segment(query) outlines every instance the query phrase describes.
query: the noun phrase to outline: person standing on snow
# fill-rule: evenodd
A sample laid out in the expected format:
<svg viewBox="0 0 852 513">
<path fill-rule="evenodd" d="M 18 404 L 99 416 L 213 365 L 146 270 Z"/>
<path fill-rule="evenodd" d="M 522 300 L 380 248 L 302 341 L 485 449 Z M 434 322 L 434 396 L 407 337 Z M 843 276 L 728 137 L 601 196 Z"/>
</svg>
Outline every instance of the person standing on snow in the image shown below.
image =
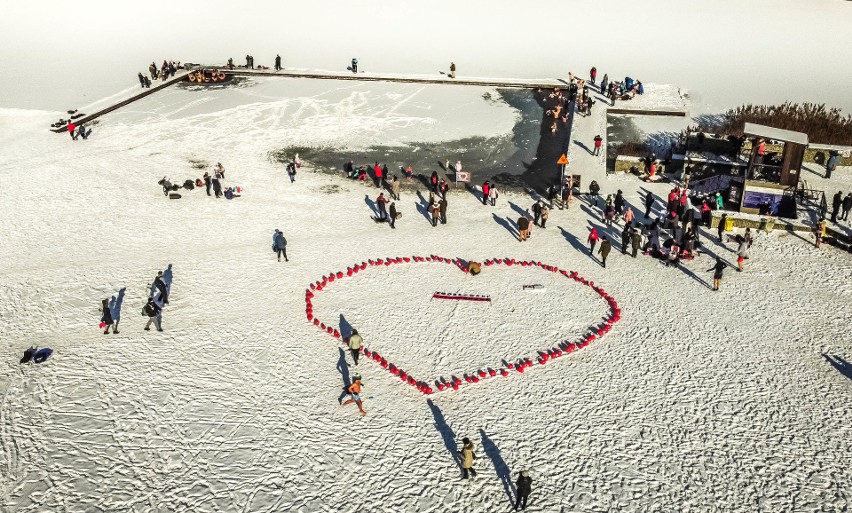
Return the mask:
<svg viewBox="0 0 852 513">
<path fill-rule="evenodd" d="M 630 241 L 632 227 L 630 223 L 626 223 L 623 229 L 621 234 L 622 254 L 626 254 L 627 248 Z"/>
<path fill-rule="evenodd" d="M 359 358 L 361 345 L 363 344 L 363 339 L 358 332 L 357 329 L 353 329 L 351 336 L 349 337 L 348 346 L 354 363 L 357 367 Z"/>
<path fill-rule="evenodd" d="M 439 206 L 440 220 L 441 224 L 447 224 L 447 218 L 446 214 L 447 210 L 447 204 L 446 195 L 439 201 Z"/>
<path fill-rule="evenodd" d="M 391 198 L 399 202 L 400 198 L 399 194 L 400 190 L 400 182 L 395 174 L 391 182 Z"/>
<path fill-rule="evenodd" d="M 145 88 L 145 78 L 141 72 L 139 73 L 138 74 L 138 79 L 142 88 Z"/>
<path fill-rule="evenodd" d="M 354 381 L 347 389 L 350 395 L 350 399 L 347 400 L 342 403 L 341 406 L 345 406 L 354 402 L 357 406 L 361 415 L 366 415 L 366 412 L 363 408 L 362 401 L 360 395 L 362 385 L 360 376 L 356 376 Z"/>
<path fill-rule="evenodd" d="M 845 198 L 843 199 L 842 206 L 843 213 L 841 217 L 842 220 L 848 220 L 849 214 L 852 209 L 852 192 L 849 192 Z"/>
<path fill-rule="evenodd" d="M 623 214 L 624 205 L 625 203 L 623 196 L 623 192 L 619 189 L 614 199 L 614 205 L 616 210 L 616 214 L 620 216 Z"/>
<path fill-rule="evenodd" d="M 623 218 L 626 225 L 631 225 L 634 218 L 634 214 L 632 208 L 628 208 L 624 213 Z"/>
<path fill-rule="evenodd" d="M 641 233 L 637 230 L 632 229 L 630 237 L 631 237 L 632 257 L 636 259 L 638 251 L 640 249 L 641 245 L 642 238 Z"/>
<path fill-rule="evenodd" d="M 646 208 L 644 216 L 646 219 L 650 219 L 650 214 L 655 201 L 653 194 L 649 190 L 645 198 L 645 206 Z"/>
<path fill-rule="evenodd" d="M 491 186 L 489 181 L 486 180 L 483 184 L 482 187 L 482 201 L 483 205 L 487 205 Z"/>
<path fill-rule="evenodd" d="M 273 252 L 277 253 L 279 263 L 281 260 L 282 255 L 286 261 L 284 262 L 289 262 L 286 252 L 286 248 L 287 242 L 283 234 L 279 229 L 275 229 L 273 237 L 273 242 L 272 246 Z"/>
<path fill-rule="evenodd" d="M 456 66 L 454 62 L 451 62 L 450 67 L 450 78 L 453 79 L 455 78 Z"/>
<path fill-rule="evenodd" d="M 595 85 L 596 75 L 597 77 L 597 71 L 596 67 L 593 66 L 590 71 L 590 77 L 592 86 L 593 85 Z"/>
<path fill-rule="evenodd" d="M 376 188 L 380 188 L 381 184 L 384 181 L 382 168 L 379 165 L 377 161 L 374 167 L 374 184 Z"/>
<path fill-rule="evenodd" d="M 526 216 L 521 216 L 523 217 L 518 218 L 517 223 L 519 231 L 519 241 L 522 242 L 526 241 L 529 237 L 530 221 Z"/>
<path fill-rule="evenodd" d="M 498 198 L 499 194 L 497 187 L 495 185 L 491 185 L 489 191 L 488 196 L 487 196 L 490 201 L 490 205 L 493 207 L 495 206 L 497 198 Z"/>
<path fill-rule="evenodd" d="M 597 200 L 598 194 L 600 190 L 600 187 L 597 182 L 593 180 L 589 185 L 589 195 L 591 199 L 590 201 L 597 207 Z"/>
<path fill-rule="evenodd" d="M 725 226 L 727 219 L 727 214 L 722 214 L 717 228 L 718 236 L 720 242 L 723 242 L 723 234 L 725 230 Z"/>
<path fill-rule="evenodd" d="M 723 274 L 723 270 L 728 266 L 720 257 L 716 257 L 716 262 L 714 266 L 707 270 L 707 272 L 714 271 L 714 275 L 713 286 L 712 290 L 717 291 L 719 290 L 720 285 Z"/>
<path fill-rule="evenodd" d="M 375 202 L 377 206 L 379 213 L 378 220 L 383 221 L 387 220 L 387 213 L 386 206 L 387 200 L 381 192 Z"/>
<path fill-rule="evenodd" d="M 842 204 L 843 198 L 842 191 L 838 191 L 833 197 L 832 203 L 832 207 L 831 222 L 836 224 L 837 220 L 837 216 Z"/>
<path fill-rule="evenodd" d="M 541 203 L 537 200 L 533 205 L 531 209 L 533 213 L 534 218 L 533 220 L 533 224 L 537 226 L 540 218 L 541 212 Z"/>
<path fill-rule="evenodd" d="M 351 68 L 353 73 L 357 73 L 358 71 L 358 59 L 356 58 L 352 58 L 351 63 Z"/>
<path fill-rule="evenodd" d="M 821 217 L 818 221 L 814 228 L 815 240 L 815 247 L 820 248 L 821 243 L 826 234 L 826 220 Z"/>
<path fill-rule="evenodd" d="M 474 452 L 474 446 L 472 442 L 469 438 L 465 437 L 463 440 L 462 450 L 458 452 L 461 460 L 462 476 L 463 479 L 468 479 L 468 475 L 475 477 L 477 473 L 473 466 L 474 460 L 476 456 Z"/>
<path fill-rule="evenodd" d="M 736 253 L 738 257 L 737 259 L 738 271 L 741 272 L 743 271 L 743 264 L 744 260 L 747 256 L 748 248 L 746 240 L 743 238 L 739 243 Z"/>
<path fill-rule="evenodd" d="M 599 156 L 600 154 L 602 143 L 602 136 L 599 134 L 595 136 L 594 141 L 594 148 L 593 155 L 595 156 Z"/>
<path fill-rule="evenodd" d="M 448 186 L 447 182 L 443 179 L 441 179 L 439 185 L 438 189 L 439 195 L 443 198 L 445 198 L 448 190 Z"/>
<path fill-rule="evenodd" d="M 701 207 L 701 211 L 702 225 L 705 226 L 710 227 L 711 223 L 712 215 L 712 211 L 707 199 L 704 199 Z"/>
<path fill-rule="evenodd" d="M 545 206 L 544 203 L 541 207 L 541 218 L 540 227 L 544 229 L 546 226 L 546 222 L 549 216 L 549 209 L 546 204 Z"/>
<path fill-rule="evenodd" d="M 523 510 L 525 510 L 527 506 L 529 496 L 531 493 L 531 486 L 532 480 L 527 470 L 522 470 L 516 482 L 516 501 L 514 505 L 514 510 L 518 510 L 519 506 Z"/>
<path fill-rule="evenodd" d="M 611 250 L 611 244 L 607 237 L 603 236 L 601 239 L 601 245 L 598 252 L 601 256 L 602 263 L 602 267 L 606 268 L 606 259 L 609 254 Z"/>
<path fill-rule="evenodd" d="M 161 314 L 162 310 L 156 303 L 153 297 L 149 296 L 147 303 L 143 309 L 143 313 L 148 317 L 148 321 L 144 328 L 145 331 L 149 331 L 153 322 L 158 332 L 162 332 L 161 321 L 162 319 Z"/>
<path fill-rule="evenodd" d="M 398 213 L 394 202 L 391 202 L 389 208 L 389 219 L 390 227 L 395 230 L 395 223 Z"/>
<path fill-rule="evenodd" d="M 110 327 L 113 327 L 113 331 L 116 335 L 118 333 L 117 328 L 117 323 L 114 322 L 110 308 L 108 299 L 103 299 L 102 302 L 101 319 L 101 323 L 103 323 L 105 329 L 104 334 L 109 334 Z"/>
<path fill-rule="evenodd" d="M 589 254 L 593 256 L 595 247 L 600 237 L 595 227 L 593 227 L 587 239 L 590 246 L 590 252 Z"/>
<path fill-rule="evenodd" d="M 281 64 L 281 59 L 280 55 L 276 55 L 274 63 L 274 68 L 277 72 L 278 71 L 282 69 Z"/>
<path fill-rule="evenodd" d="M 438 188 L 439 179 L 437 171 L 433 171 L 430 177 L 430 187 L 432 192 L 437 194 Z"/>
<path fill-rule="evenodd" d="M 433 227 L 437 226 L 438 222 L 440 218 L 440 203 L 433 197 L 430 209 L 431 210 L 432 222 Z"/>
<path fill-rule="evenodd" d="M 204 172 L 203 179 L 205 184 L 206 192 L 208 196 L 211 196 L 211 189 L 212 183 L 211 178 L 208 172 Z"/>
<path fill-rule="evenodd" d="M 296 169 L 297 167 L 294 161 L 287 165 L 287 171 L 289 179 L 290 179 L 291 183 L 295 182 L 296 173 Z"/>
</svg>

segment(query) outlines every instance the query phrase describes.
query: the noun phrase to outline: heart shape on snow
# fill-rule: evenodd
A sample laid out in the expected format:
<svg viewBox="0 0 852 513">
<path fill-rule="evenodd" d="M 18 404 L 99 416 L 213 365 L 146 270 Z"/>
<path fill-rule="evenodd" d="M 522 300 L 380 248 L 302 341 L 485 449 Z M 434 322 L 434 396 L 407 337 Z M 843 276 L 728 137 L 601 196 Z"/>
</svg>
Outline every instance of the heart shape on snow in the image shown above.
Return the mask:
<svg viewBox="0 0 852 513">
<path fill-rule="evenodd" d="M 307 320 L 343 344 L 348 343 L 348 322 L 341 312 L 339 321 L 321 320 L 314 315 L 314 301 L 336 281 L 367 275 L 351 282 L 367 287 L 378 285 L 354 297 L 341 295 L 345 303 L 339 309 L 368 314 L 359 323 L 359 331 L 365 340 L 360 349 L 362 356 L 372 360 L 396 377 L 425 394 L 452 389 L 496 376 L 508 377 L 513 372 L 523 373 L 534 364 L 543 365 L 585 346 L 607 333 L 620 318 L 621 312 L 614 298 L 601 288 L 571 271 L 534 261 L 517 261 L 513 259 L 491 259 L 483 261 L 481 275 L 468 275 L 468 264 L 461 260 L 433 255 L 377 259 L 352 265 L 310 284 L 305 294 Z M 430 265 L 430 274 L 407 291 L 416 298 L 422 283 L 427 287 L 441 283 L 441 277 L 456 286 L 464 280 L 466 288 L 478 293 L 459 293 L 452 290 L 428 290 L 429 307 L 436 312 L 432 319 L 423 317 L 424 309 L 407 313 L 421 316 L 408 322 L 387 323 L 385 316 L 410 305 L 410 300 L 397 297 L 406 286 L 395 287 L 388 275 L 373 272 L 395 266 L 412 271 L 414 266 Z M 426 350 L 428 358 L 443 364 L 448 348 L 473 351 L 477 357 L 498 353 L 490 367 L 486 362 L 475 368 L 466 359 L 462 360 L 466 370 L 456 368 L 456 374 L 434 378 L 412 375 L 410 361 L 403 367 L 385 357 L 396 352 L 396 360 L 410 359 L 409 350 Z M 579 307 L 587 308 L 591 303 L 577 302 L 575 295 L 560 302 L 554 293 L 518 282 L 518 278 L 542 281 L 552 286 L 562 284 L 566 279 L 587 287 L 591 296 L 603 299 L 607 307 L 605 317 L 595 313 L 595 322 L 587 327 L 566 315 Z M 537 342 L 524 334 L 528 328 L 552 328 L 557 323 L 560 330 L 546 334 L 543 338 L 556 338 L 556 342 Z M 538 325 L 529 323 L 530 314 L 538 310 L 537 304 L 560 309 L 559 314 L 553 314 Z M 494 298 L 494 307 L 488 294 L 480 294 L 501 286 L 510 286 L 509 293 Z M 418 324 L 427 324 L 422 332 L 438 339 L 427 342 L 414 340 Z M 509 343 L 521 346 L 522 353 L 514 356 L 505 353 Z M 386 300 L 373 294 L 386 289 L 398 295 Z M 474 331 L 466 336 L 486 339 L 462 343 L 465 327 Z M 582 333 L 575 340 L 564 339 L 565 330 Z M 445 337 L 447 329 L 457 330 L 462 334 L 456 337 Z M 500 329 L 497 333 L 484 330 L 477 322 Z M 502 269 L 527 270 L 518 277 Z M 547 294 L 534 297 L 508 297 L 516 294 Z M 360 327 L 371 322 L 373 327 L 368 334 Z M 374 348 L 383 344 L 389 345 L 380 353 Z M 465 273 L 449 275 L 444 269 Z M 511 333 L 512 328 L 523 330 L 519 335 Z M 421 369 L 413 371 L 419 374 L 429 373 Z M 451 323 L 442 330 L 441 322 Z M 404 345 L 393 349 L 394 343 Z"/>
</svg>

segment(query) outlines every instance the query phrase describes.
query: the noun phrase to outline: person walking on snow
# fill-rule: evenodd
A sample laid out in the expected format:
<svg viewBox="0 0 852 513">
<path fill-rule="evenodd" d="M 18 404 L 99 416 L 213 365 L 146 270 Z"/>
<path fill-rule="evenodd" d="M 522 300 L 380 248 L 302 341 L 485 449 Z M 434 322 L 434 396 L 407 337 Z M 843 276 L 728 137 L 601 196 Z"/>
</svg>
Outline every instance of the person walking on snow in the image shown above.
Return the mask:
<svg viewBox="0 0 852 513">
<path fill-rule="evenodd" d="M 357 367 L 359 358 L 361 345 L 363 344 L 363 339 L 358 332 L 357 329 L 353 329 L 351 336 L 349 337 L 348 346 L 354 363 Z"/>
<path fill-rule="evenodd" d="M 148 332 L 152 323 L 156 326 L 157 331 L 162 332 L 163 330 L 161 326 L 161 308 L 157 305 L 152 296 L 149 296 L 147 303 L 143 309 L 143 313 L 148 317 L 148 321 L 143 329 Z"/>
<path fill-rule="evenodd" d="M 625 212 L 623 216 L 624 221 L 627 226 L 631 225 L 634 218 L 634 214 L 632 208 L 628 208 Z"/>
<path fill-rule="evenodd" d="M 287 242 L 283 234 L 279 229 L 275 229 L 273 237 L 273 242 L 272 246 L 273 252 L 277 253 L 279 263 L 281 260 L 282 255 L 286 261 L 284 262 L 289 262 L 286 252 L 286 248 Z"/>
<path fill-rule="evenodd" d="M 477 473 L 473 466 L 474 460 L 476 456 L 474 452 L 474 446 L 472 442 L 469 438 L 465 437 L 462 441 L 463 443 L 461 451 L 458 452 L 461 460 L 462 476 L 463 479 L 468 479 L 468 475 L 475 477 Z"/>
<path fill-rule="evenodd" d="M 514 505 L 514 510 L 518 510 L 519 506 L 523 511 L 527 507 L 529 495 L 531 494 L 531 486 L 532 480 L 527 470 L 521 471 L 516 483 L 516 501 Z"/>
<path fill-rule="evenodd" d="M 599 156 L 600 154 L 602 143 L 602 136 L 599 134 L 595 136 L 594 141 L 594 148 L 593 155 L 595 156 Z"/>
<path fill-rule="evenodd" d="M 544 203 L 541 208 L 541 213 L 540 226 L 542 229 L 546 228 L 546 223 L 549 216 L 549 209 L 546 204 L 545 206 Z"/>
<path fill-rule="evenodd" d="M 533 220 L 533 224 L 537 226 L 540 218 L 541 212 L 541 203 L 537 200 L 533 205 L 531 209 L 533 213 L 534 218 Z"/>
<path fill-rule="evenodd" d="M 111 327 L 113 328 L 114 335 L 118 333 L 117 328 L 117 323 L 113 321 L 112 313 L 109 306 L 109 299 L 103 299 L 102 302 L 101 318 L 101 322 L 104 326 L 105 329 L 104 334 L 108 334 Z"/>
<path fill-rule="evenodd" d="M 375 202 L 377 206 L 379 213 L 378 220 L 383 221 L 387 220 L 387 213 L 386 206 L 387 200 L 381 192 Z"/>
<path fill-rule="evenodd" d="M 716 257 L 716 262 L 714 266 L 707 270 L 707 272 L 714 271 L 713 288 L 711 289 L 718 292 L 720 285 L 723 274 L 723 270 L 728 266 L 720 257 Z"/>
<path fill-rule="evenodd" d="M 590 252 L 589 254 L 593 256 L 595 247 L 600 237 L 595 227 L 593 227 L 587 239 L 590 246 Z"/>
<path fill-rule="evenodd" d="M 447 224 L 447 218 L 446 214 L 447 210 L 447 201 L 445 195 L 439 202 L 439 206 L 440 220 L 441 224 Z"/>
<path fill-rule="evenodd" d="M 598 252 L 601 257 L 602 262 L 602 267 L 606 268 L 606 259 L 609 254 L 611 250 L 611 244 L 607 237 L 603 236 L 601 240 L 601 245 Z"/>
<path fill-rule="evenodd" d="M 361 415 L 363 416 L 367 414 L 363 407 L 362 401 L 360 395 L 362 385 L 360 376 L 356 376 L 354 381 L 347 389 L 350 395 L 350 399 L 348 399 L 341 404 L 341 406 L 346 406 L 354 402 L 357 406 Z"/>
<path fill-rule="evenodd" d="M 491 206 L 494 207 L 496 203 L 497 198 L 499 197 L 499 193 L 497 188 L 496 185 L 491 185 L 489 190 L 488 197 Z"/>
<path fill-rule="evenodd" d="M 389 223 L 391 228 L 395 230 L 395 222 L 398 214 L 397 209 L 394 202 L 391 202 L 389 208 Z"/>
<path fill-rule="evenodd" d="M 487 205 L 491 186 L 490 187 L 490 182 L 486 180 L 483 184 L 482 187 L 482 201 L 483 205 Z"/>
<path fill-rule="evenodd" d="M 622 254 L 626 254 L 628 245 L 630 241 L 631 235 L 632 227 L 630 223 L 626 223 L 621 233 Z"/>
</svg>

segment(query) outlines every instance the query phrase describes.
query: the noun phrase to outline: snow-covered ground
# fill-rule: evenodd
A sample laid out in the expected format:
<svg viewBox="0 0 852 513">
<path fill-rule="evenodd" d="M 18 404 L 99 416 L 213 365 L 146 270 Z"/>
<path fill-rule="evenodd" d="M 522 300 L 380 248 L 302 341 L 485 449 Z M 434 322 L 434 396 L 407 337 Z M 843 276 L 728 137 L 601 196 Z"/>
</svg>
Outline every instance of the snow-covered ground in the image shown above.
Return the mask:
<svg viewBox="0 0 852 513">
<path fill-rule="evenodd" d="M 720 293 L 708 290 L 715 254 L 733 263 L 732 247 L 704 238 L 706 253 L 679 268 L 614 252 L 603 269 L 583 248 L 590 225 L 604 231 L 597 212 L 580 198 L 567 211 L 553 211 L 547 225 L 522 244 L 513 237 L 511 222 L 535 200 L 527 193 L 504 191 L 492 209 L 464 190 L 449 194 L 448 224 L 432 227 L 419 210 L 421 189 L 405 188 L 397 205 L 403 215 L 395 230 L 370 220 L 375 188 L 311 170 L 308 161 L 293 184 L 267 154 L 297 138 L 348 142 L 340 124 L 378 139 L 403 115 L 407 127 L 430 127 L 434 134 L 472 132 L 458 109 L 492 113 L 490 133 L 510 129 L 517 112 L 481 99 L 481 94 L 440 89 L 440 105 L 418 113 L 409 86 L 361 85 L 346 94 L 323 82 L 282 99 L 231 101 L 240 91 L 204 96 L 209 105 L 166 105 L 158 94 L 103 119 L 87 142 L 46 131 L 52 112 L 4 110 L 0 116 L 0 185 L 5 213 L 0 248 L 0 509 L 7 511 L 413 511 L 507 511 L 518 471 L 529 468 L 533 479 L 532 511 L 844 511 L 850 509 L 852 454 L 850 442 L 852 362 L 850 255 L 829 247 L 818 250 L 796 233 L 758 234 L 744 273 L 726 271 Z M 577 271 L 614 295 L 623 317 L 600 341 L 551 363 L 427 397 L 367 359 L 354 369 L 336 341 L 305 320 L 304 291 L 312 281 L 366 259 L 431 254 L 481 261 L 491 257 L 535 260 Z M 373 346 L 427 375 L 446 375 L 533 351 L 539 342 L 574 337 L 606 313 L 603 301 L 588 289 L 538 270 L 485 268 L 479 277 L 464 276 L 452 266 L 402 264 L 338 282 L 314 300 L 324 320 L 346 319 Z M 202 190 L 184 191 L 182 200 L 166 200 L 156 182 L 165 174 L 178 182 L 201 175 L 190 160 L 225 164 L 226 184 L 244 187 L 241 199 L 209 199 Z M 622 189 L 630 205 L 639 205 L 646 189 L 662 195 L 668 186 L 604 175 L 603 159 L 572 143 L 571 168 L 609 193 Z M 173 264 L 174 282 L 162 333 L 144 331 L 140 311 L 156 271 Z M 98 325 L 100 300 L 126 287 L 119 335 L 102 335 Z M 452 455 L 465 435 L 476 444 L 478 478 L 463 483 Z M 366 417 L 337 403 L 345 378 L 363 375 Z M 587 144 L 606 127 L 602 108 L 576 121 L 574 138 Z M 431 301 L 434 291 L 490 294 L 493 305 Z M 53 347 L 54 355 L 41 366 L 20 366 L 17 359 L 30 344 Z M 278 263 L 270 250 L 274 228 L 285 231 L 290 261 Z M 359 96 L 385 97 L 385 108 L 350 109 Z M 547 290 L 525 293 L 526 275 Z"/>
</svg>

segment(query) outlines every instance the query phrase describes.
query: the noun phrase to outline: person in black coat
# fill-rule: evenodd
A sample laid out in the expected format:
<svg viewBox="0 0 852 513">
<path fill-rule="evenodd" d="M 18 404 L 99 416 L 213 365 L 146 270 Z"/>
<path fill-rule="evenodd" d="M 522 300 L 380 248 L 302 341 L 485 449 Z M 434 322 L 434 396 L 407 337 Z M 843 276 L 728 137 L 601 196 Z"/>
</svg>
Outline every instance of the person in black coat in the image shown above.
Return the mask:
<svg viewBox="0 0 852 513">
<path fill-rule="evenodd" d="M 621 234 L 622 250 L 622 254 L 626 254 L 628 244 L 630 243 L 632 227 L 630 223 L 626 223 L 623 230 Z"/>
<path fill-rule="evenodd" d="M 391 202 L 389 208 L 389 219 L 390 227 L 395 230 L 395 222 L 397 215 L 397 210 L 395 204 L 395 202 Z"/>
<path fill-rule="evenodd" d="M 538 225 L 541 213 L 541 205 L 538 201 L 533 204 L 532 208 L 531 208 L 534 216 L 534 220 L 533 221 L 534 225 Z"/>
<path fill-rule="evenodd" d="M 155 302 L 153 297 L 149 297 L 143 311 L 149 320 L 144 328 L 145 331 L 149 331 L 153 322 L 158 331 L 163 331 L 161 325 L 161 309 Z"/>
<path fill-rule="evenodd" d="M 833 197 L 832 204 L 832 210 L 831 221 L 835 224 L 837 221 L 837 215 L 840 210 L 841 206 L 843 200 L 842 191 L 838 191 Z"/>
<path fill-rule="evenodd" d="M 714 266 L 707 270 L 707 272 L 714 271 L 714 275 L 713 286 L 712 290 L 717 291 L 719 290 L 719 288 L 723 273 L 723 271 L 728 265 L 717 256 L 716 262 Z"/>
<path fill-rule="evenodd" d="M 275 62 L 275 66 L 274 66 L 276 71 L 281 70 L 281 59 L 280 55 L 276 55 Z"/>
<path fill-rule="evenodd" d="M 725 230 L 725 226 L 727 218 L 727 214 L 722 214 L 717 228 L 718 230 L 718 237 L 720 242 L 722 242 L 723 233 Z"/>
<path fill-rule="evenodd" d="M 622 215 L 623 213 L 624 202 L 623 193 L 621 190 L 618 190 L 616 195 L 614 199 L 614 204 L 616 211 L 617 215 Z"/>
<path fill-rule="evenodd" d="M 163 273 L 159 271 L 154 283 L 159 293 L 161 301 L 164 305 L 169 303 L 168 295 L 168 291 L 165 283 L 162 277 Z"/>
<path fill-rule="evenodd" d="M 644 216 L 646 218 L 650 218 L 650 214 L 655 201 L 653 194 L 649 191 L 645 198 L 645 206 L 646 208 Z"/>
<path fill-rule="evenodd" d="M 210 173 L 205 172 L 203 176 L 204 181 L 206 189 L 207 196 L 211 196 L 212 179 L 211 178 L 209 174 Z"/>
<path fill-rule="evenodd" d="M 104 334 L 109 334 L 110 329 L 114 323 L 108 303 L 109 303 L 108 299 L 102 299 L 102 309 L 101 322 L 105 325 L 105 329 Z M 114 333 L 118 333 L 116 324 L 114 328 Z"/>
<path fill-rule="evenodd" d="M 514 509 L 517 510 L 520 506 L 524 511 L 527 506 L 528 498 L 531 492 L 531 486 L 532 480 L 527 470 L 523 470 L 520 474 L 516 483 L 517 495 Z"/>
</svg>

